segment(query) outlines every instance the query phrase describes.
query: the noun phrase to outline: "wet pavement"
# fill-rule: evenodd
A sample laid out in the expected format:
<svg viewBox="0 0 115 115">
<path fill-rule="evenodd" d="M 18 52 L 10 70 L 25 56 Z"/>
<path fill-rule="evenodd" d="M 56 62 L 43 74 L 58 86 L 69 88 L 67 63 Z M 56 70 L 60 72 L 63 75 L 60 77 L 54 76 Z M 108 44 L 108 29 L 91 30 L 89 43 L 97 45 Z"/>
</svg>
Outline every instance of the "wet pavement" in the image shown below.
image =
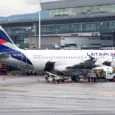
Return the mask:
<svg viewBox="0 0 115 115">
<path fill-rule="evenodd" d="M 93 84 L 85 83 L 80 83 L 52 84 L 46 83 L 43 77 L 39 77 L 41 78 L 39 80 L 38 77 L 32 76 L 0 76 L 0 115 L 115 115 L 115 82 L 111 82 L 91 83 Z"/>
</svg>

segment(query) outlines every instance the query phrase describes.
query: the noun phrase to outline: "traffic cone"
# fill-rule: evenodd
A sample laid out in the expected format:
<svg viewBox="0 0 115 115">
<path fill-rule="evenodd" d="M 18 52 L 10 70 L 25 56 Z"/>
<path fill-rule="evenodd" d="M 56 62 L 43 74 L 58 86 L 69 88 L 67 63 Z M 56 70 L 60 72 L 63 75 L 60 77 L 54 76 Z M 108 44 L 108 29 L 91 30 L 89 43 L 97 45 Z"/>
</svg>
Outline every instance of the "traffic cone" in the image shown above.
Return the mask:
<svg viewBox="0 0 115 115">
<path fill-rule="evenodd" d="M 58 84 L 57 81 L 57 79 L 54 83 L 54 84 Z"/>
<path fill-rule="evenodd" d="M 79 83 L 80 83 L 80 80 L 76 81 Z"/>
<path fill-rule="evenodd" d="M 71 81 L 69 77 L 68 82 L 69 84 Z"/>
<path fill-rule="evenodd" d="M 92 79 L 90 77 L 90 84 L 92 84 Z"/>
<path fill-rule="evenodd" d="M 40 78 L 38 76 L 38 84 L 40 82 Z"/>
<path fill-rule="evenodd" d="M 1 79 L 4 81 L 7 79 L 4 77 Z"/>
<path fill-rule="evenodd" d="M 64 84 L 66 84 L 66 81 L 64 81 Z"/>
</svg>

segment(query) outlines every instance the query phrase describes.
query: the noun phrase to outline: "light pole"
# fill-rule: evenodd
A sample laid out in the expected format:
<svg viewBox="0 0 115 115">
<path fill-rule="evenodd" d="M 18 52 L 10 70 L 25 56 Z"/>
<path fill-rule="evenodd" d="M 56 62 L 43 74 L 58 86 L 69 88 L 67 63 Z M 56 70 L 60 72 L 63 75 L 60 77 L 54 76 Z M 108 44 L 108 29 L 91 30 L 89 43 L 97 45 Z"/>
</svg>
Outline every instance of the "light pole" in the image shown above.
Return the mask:
<svg viewBox="0 0 115 115">
<path fill-rule="evenodd" d="M 39 11 L 39 50 L 41 47 L 41 11 Z"/>
<path fill-rule="evenodd" d="M 115 47 L 115 32 L 114 29 L 112 33 L 113 43 L 113 51 Z"/>
<path fill-rule="evenodd" d="M 41 3 L 40 5 L 41 0 L 38 0 L 38 18 L 39 22 L 39 26 L 38 30 L 39 28 L 39 34 L 38 32 L 39 35 L 39 39 L 38 37 L 39 41 L 39 50 L 41 47 Z"/>
</svg>

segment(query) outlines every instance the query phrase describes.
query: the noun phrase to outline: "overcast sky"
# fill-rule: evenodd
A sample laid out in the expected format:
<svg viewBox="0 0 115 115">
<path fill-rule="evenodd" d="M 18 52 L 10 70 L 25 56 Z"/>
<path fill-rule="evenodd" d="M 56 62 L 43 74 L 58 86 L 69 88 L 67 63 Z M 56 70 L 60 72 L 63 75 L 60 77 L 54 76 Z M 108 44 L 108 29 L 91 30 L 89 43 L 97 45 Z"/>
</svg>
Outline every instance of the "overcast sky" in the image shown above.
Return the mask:
<svg viewBox="0 0 115 115">
<path fill-rule="evenodd" d="M 39 5 L 39 0 L 0 0 L 0 16 L 8 16 L 18 14 L 23 14 L 37 12 L 38 11 L 40 6 Z"/>
</svg>

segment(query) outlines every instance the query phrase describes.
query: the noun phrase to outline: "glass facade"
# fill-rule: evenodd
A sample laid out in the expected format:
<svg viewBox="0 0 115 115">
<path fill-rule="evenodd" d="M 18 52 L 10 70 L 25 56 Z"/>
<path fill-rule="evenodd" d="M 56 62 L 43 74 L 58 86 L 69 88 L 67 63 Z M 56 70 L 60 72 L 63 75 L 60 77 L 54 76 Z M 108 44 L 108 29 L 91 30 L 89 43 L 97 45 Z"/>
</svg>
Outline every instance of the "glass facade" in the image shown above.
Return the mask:
<svg viewBox="0 0 115 115">
<path fill-rule="evenodd" d="M 28 45 L 27 41 L 26 43 L 28 36 L 32 36 L 35 35 L 36 32 L 34 31 L 36 31 L 34 26 L 30 26 L 26 25 L 28 26 L 22 26 L 8 27 L 4 27 L 5 30 L 12 39 L 13 40 L 16 45 L 17 43 L 17 47 L 18 46 L 21 48 L 26 48 Z"/>
<path fill-rule="evenodd" d="M 101 33 L 106 33 L 108 34 L 99 38 L 102 40 L 112 40 L 113 38 L 113 37 L 112 33 L 115 32 L 115 4 L 110 4 L 106 5 L 98 5 L 86 6 L 82 6 L 71 8 L 66 8 L 49 10 L 50 14 L 51 17 L 49 19 L 45 19 L 41 20 L 41 35 L 44 36 L 51 35 L 49 36 L 57 35 L 62 36 L 59 34 L 69 34 L 69 35 L 73 33 L 90 33 L 97 32 L 103 34 Z M 33 20 L 29 22 L 27 21 L 21 23 L 20 21 L 18 22 L 14 22 L 14 24 L 10 23 L 12 24 L 9 23 L 10 26 L 9 27 L 6 23 L 4 28 L 5 29 L 16 44 L 19 44 L 19 47 L 23 48 L 27 47 L 27 42 L 30 42 L 27 40 L 30 36 L 34 36 L 38 35 L 39 30 L 38 32 L 39 27 L 38 24 L 38 20 Z M 41 0 L 41 2 L 45 2 L 52 1 L 52 0 Z M 64 16 L 66 17 L 63 18 L 63 15 Z M 56 18 L 51 18 L 54 17 Z M 58 19 L 57 17 L 58 15 Z M 62 17 L 60 17 L 61 15 Z M 56 0 L 53 0 L 54 1 Z M 105 45 L 106 47 L 106 44 Z"/>
<path fill-rule="evenodd" d="M 42 34 L 57 34 L 72 33 L 87 32 L 111 32 L 115 31 L 115 21 L 106 21 L 102 22 L 98 22 L 84 23 L 76 23 L 60 24 L 56 24 L 46 25 L 42 25 L 41 30 Z"/>
<path fill-rule="evenodd" d="M 57 21 L 54 23 L 47 21 L 47 23 L 43 24 L 43 21 L 41 27 L 41 32 L 42 36 L 46 35 L 44 36 L 50 35 L 50 36 L 54 35 L 66 34 L 77 33 L 89 33 L 93 32 L 106 33 L 110 33 L 112 34 L 102 35 L 102 37 L 100 38 L 104 43 L 106 44 L 102 46 L 105 47 L 110 47 L 110 44 L 108 45 L 107 46 L 108 42 L 107 40 L 112 41 L 113 37 L 113 34 L 111 33 L 115 32 L 115 20 L 113 21 L 93 21 L 85 22 L 84 20 L 81 22 L 72 23 L 70 19 L 70 21 L 65 21 L 67 20 L 65 18 L 64 22 L 66 23 L 64 23 L 57 24 Z M 16 44 L 21 48 L 29 48 L 29 43 L 28 39 L 30 36 L 34 36 L 38 35 L 38 23 L 37 23 L 33 21 L 31 25 L 29 22 L 24 25 L 25 26 L 20 26 L 20 21 L 19 23 L 15 23 L 14 27 L 13 25 L 12 27 L 7 25 L 5 28 L 4 26 L 4 28 L 9 35 L 11 37 L 15 44 Z M 105 43 L 105 39 L 107 42 Z M 99 39 L 99 37 L 97 38 Z M 95 40 L 96 42 L 96 39 Z M 112 44 L 111 45 L 112 47 Z"/>
<path fill-rule="evenodd" d="M 98 14 L 103 15 L 114 13 L 115 13 L 115 4 L 110 4 L 108 5 L 101 5 L 93 6 L 95 5 L 89 6 L 82 6 L 74 8 L 68 8 L 56 9 L 50 10 L 50 15 L 51 17 L 62 16 L 76 16 L 85 15 L 83 16 L 88 15 L 100 15 Z"/>
<path fill-rule="evenodd" d="M 55 34 L 55 35 L 59 34 L 74 33 L 90 32 L 111 32 L 115 31 L 115 21 L 105 21 L 101 22 L 93 22 L 85 23 L 87 22 L 81 23 L 73 23 L 57 24 L 42 25 L 41 28 L 41 34 L 44 35 L 48 35 L 46 34 L 50 35 Z M 6 27 L 4 28 L 8 33 L 10 36 L 21 37 L 25 37 L 25 38 L 29 36 L 32 36 L 38 34 L 38 25 L 32 24 L 34 25 L 28 26 L 29 25 L 25 26 L 21 26 L 17 27 L 19 26 L 13 27 Z M 24 40 L 22 41 L 21 39 L 22 43 Z"/>
<path fill-rule="evenodd" d="M 8 33 L 9 35 L 16 36 L 27 36 L 34 35 L 35 31 L 35 30 L 34 26 L 18 26 L 16 27 L 8 27 L 4 28 Z"/>
</svg>

